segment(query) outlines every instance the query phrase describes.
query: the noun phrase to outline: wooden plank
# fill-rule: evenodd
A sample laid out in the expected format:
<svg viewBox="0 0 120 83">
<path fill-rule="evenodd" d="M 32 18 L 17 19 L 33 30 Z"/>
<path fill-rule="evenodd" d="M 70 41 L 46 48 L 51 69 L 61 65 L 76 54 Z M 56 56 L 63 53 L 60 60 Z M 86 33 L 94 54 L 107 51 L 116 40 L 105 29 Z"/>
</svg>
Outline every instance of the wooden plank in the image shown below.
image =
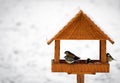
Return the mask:
<svg viewBox="0 0 120 83">
<path fill-rule="evenodd" d="M 84 83 L 84 74 L 77 74 L 77 83 Z"/>
<path fill-rule="evenodd" d="M 109 64 L 108 63 L 102 64 L 104 63 L 93 63 L 93 64 L 79 63 L 69 64 L 63 61 L 61 61 L 58 63 L 57 63 L 54 61 L 52 61 L 52 72 L 65 72 L 70 74 L 74 73 L 72 74 L 81 74 L 79 73 L 84 74 L 89 74 L 90 72 L 90 74 L 98 72 L 98 73 L 103 72 L 104 72 L 108 73 L 109 71 Z"/>
<path fill-rule="evenodd" d="M 55 62 L 59 62 L 60 58 L 60 40 L 55 40 L 55 45 L 54 58 Z"/>
<path fill-rule="evenodd" d="M 106 59 L 106 40 L 100 40 L 100 59 L 101 63 L 106 63 L 107 62 Z"/>
</svg>

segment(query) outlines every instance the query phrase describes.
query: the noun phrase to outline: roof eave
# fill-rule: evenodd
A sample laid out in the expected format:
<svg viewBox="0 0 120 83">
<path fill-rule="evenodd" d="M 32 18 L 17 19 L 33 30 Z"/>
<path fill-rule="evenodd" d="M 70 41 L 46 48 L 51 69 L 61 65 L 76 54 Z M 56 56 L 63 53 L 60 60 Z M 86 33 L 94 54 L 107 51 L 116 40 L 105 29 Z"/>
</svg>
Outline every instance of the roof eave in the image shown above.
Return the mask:
<svg viewBox="0 0 120 83">
<path fill-rule="evenodd" d="M 48 41 L 47 42 L 48 45 L 51 44 L 54 39 L 55 38 L 52 38 Z"/>
<path fill-rule="evenodd" d="M 115 42 L 111 39 L 107 39 L 111 42 L 110 43 L 114 44 Z"/>
</svg>

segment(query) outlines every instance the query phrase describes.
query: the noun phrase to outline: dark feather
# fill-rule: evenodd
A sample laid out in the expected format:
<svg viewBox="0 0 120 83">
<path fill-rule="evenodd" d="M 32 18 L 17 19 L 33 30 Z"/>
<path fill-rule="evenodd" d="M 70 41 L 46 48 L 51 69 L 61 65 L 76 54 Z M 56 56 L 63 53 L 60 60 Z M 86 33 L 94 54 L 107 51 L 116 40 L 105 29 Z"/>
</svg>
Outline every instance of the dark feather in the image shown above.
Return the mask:
<svg viewBox="0 0 120 83">
<path fill-rule="evenodd" d="M 65 51 L 66 56 L 67 56 L 76 60 L 81 59 L 78 57 L 74 54 L 69 51 Z"/>
</svg>

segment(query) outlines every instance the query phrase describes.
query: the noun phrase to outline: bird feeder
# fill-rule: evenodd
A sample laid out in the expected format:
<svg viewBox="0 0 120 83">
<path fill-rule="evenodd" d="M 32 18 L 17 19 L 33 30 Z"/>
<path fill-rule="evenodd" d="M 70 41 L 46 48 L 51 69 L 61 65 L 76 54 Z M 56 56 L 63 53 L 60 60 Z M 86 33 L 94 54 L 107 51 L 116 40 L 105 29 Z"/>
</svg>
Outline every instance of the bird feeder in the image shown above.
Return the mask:
<svg viewBox="0 0 120 83">
<path fill-rule="evenodd" d="M 100 73 L 108 73 L 109 71 L 110 66 L 106 59 L 106 40 L 110 41 L 113 45 L 114 41 L 111 38 L 100 29 L 86 14 L 81 10 L 75 15 L 76 16 L 69 21 L 67 25 L 63 27 L 63 29 L 59 31 L 56 35 L 47 42 L 48 45 L 55 40 L 54 58 L 52 61 L 52 72 L 65 72 L 69 74 L 77 74 L 77 83 L 84 83 L 84 74 L 96 74 L 97 72 Z M 95 63 L 89 64 L 85 64 L 86 60 L 80 60 L 79 62 L 71 64 L 66 63 L 65 60 L 61 60 L 60 57 L 60 41 L 62 41 L 63 40 L 99 40 L 99 58 L 100 56 L 99 60 L 91 60 Z"/>
</svg>

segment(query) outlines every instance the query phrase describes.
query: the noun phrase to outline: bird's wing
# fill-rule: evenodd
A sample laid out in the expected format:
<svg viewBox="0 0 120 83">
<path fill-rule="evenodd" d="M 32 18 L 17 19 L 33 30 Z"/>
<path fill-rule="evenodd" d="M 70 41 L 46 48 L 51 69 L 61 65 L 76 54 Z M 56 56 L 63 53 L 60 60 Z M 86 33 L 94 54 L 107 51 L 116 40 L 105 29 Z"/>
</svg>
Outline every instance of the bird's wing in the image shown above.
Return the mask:
<svg viewBox="0 0 120 83">
<path fill-rule="evenodd" d="M 110 58 L 113 60 L 116 60 L 111 56 L 110 54 Z"/>
<path fill-rule="evenodd" d="M 81 59 L 77 56 L 75 56 L 74 59 L 76 60 Z"/>
</svg>

